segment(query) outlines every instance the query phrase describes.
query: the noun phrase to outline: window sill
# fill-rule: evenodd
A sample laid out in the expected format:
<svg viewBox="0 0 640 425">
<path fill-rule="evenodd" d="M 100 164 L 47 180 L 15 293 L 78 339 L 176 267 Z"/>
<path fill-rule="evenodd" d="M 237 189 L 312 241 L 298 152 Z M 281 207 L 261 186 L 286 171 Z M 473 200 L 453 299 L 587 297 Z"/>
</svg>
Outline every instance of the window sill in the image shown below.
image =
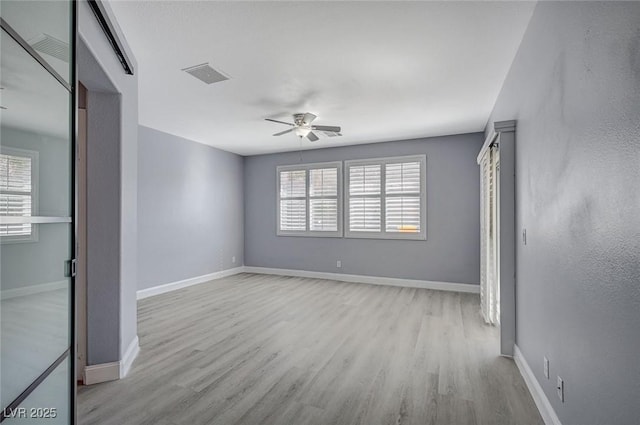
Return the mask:
<svg viewBox="0 0 640 425">
<path fill-rule="evenodd" d="M 343 237 L 341 232 L 282 232 L 280 231 L 275 234 L 279 237 L 297 237 L 328 238 L 341 238 Z"/>
</svg>

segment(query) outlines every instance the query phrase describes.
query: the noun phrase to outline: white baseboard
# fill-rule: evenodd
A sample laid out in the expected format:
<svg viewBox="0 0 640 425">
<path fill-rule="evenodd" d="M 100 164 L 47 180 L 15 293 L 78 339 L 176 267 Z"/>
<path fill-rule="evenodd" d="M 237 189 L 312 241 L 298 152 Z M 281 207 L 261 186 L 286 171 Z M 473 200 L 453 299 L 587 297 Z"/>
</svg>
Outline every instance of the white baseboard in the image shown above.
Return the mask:
<svg viewBox="0 0 640 425">
<path fill-rule="evenodd" d="M 124 354 L 120 363 L 119 375 L 120 379 L 126 377 L 132 365 L 140 350 L 138 336 L 136 336 L 131 342 L 129 346 Z"/>
<path fill-rule="evenodd" d="M 418 288 L 470 293 L 480 293 L 479 285 L 471 284 L 395 278 L 323 272 L 246 266 L 234 268 L 161 285 L 137 291 L 137 300 L 142 299 L 198 284 L 245 272 L 250 273 L 315 278 L 347 282 Z"/>
<path fill-rule="evenodd" d="M 109 381 L 118 380 L 120 377 L 120 362 L 112 362 L 110 363 L 106 363 L 94 365 L 86 366 L 84 372 L 84 380 L 83 378 L 84 385 L 91 385 Z"/>
<path fill-rule="evenodd" d="M 87 366 L 85 366 L 83 380 L 84 385 L 91 385 L 109 381 L 117 380 L 126 377 L 132 365 L 140 350 L 138 336 L 136 336 L 129 345 L 122 358 L 120 361 Z"/>
<path fill-rule="evenodd" d="M 347 282 L 406 287 L 429 289 L 458 292 L 473 293 L 479 293 L 480 289 L 479 285 L 472 284 L 406 279 L 381 277 L 335 273 L 285 269 L 245 266 L 243 271 L 247 273 L 251 273 L 277 275 L 323 279 Z"/>
<path fill-rule="evenodd" d="M 562 425 L 556 413 L 538 381 L 519 348 L 516 344 L 514 347 L 514 360 L 525 382 L 544 421 L 545 425 Z"/>
<path fill-rule="evenodd" d="M 237 268 L 228 269 L 204 275 L 178 281 L 160 285 L 145 289 L 139 290 L 137 292 L 137 298 L 138 300 L 161 294 L 183 288 L 217 279 L 241 273 L 244 271 L 244 267 L 235 267 Z"/>
<path fill-rule="evenodd" d="M 12 289 L 4 290 L 0 291 L 0 299 L 2 300 L 14 298 L 24 296 L 30 295 L 62 289 L 70 288 L 70 283 L 66 280 L 63 281 L 51 282 L 35 285 L 28 286 Z"/>
</svg>

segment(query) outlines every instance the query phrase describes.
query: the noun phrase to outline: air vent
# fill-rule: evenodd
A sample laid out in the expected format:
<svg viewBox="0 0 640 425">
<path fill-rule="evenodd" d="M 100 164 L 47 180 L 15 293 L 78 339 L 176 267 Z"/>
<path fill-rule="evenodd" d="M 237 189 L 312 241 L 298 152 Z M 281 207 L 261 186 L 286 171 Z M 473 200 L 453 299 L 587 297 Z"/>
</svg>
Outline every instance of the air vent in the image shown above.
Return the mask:
<svg viewBox="0 0 640 425">
<path fill-rule="evenodd" d="M 224 81 L 230 79 L 220 72 L 210 67 L 208 63 L 198 65 L 183 69 L 182 70 L 188 73 L 207 84 L 212 84 L 218 82 Z"/>
<path fill-rule="evenodd" d="M 56 58 L 69 64 L 69 45 L 67 43 L 47 34 L 43 34 L 30 41 L 30 45 L 37 51 Z"/>
<path fill-rule="evenodd" d="M 323 132 L 326 136 L 331 137 L 341 136 L 341 133 L 338 132 L 324 131 Z"/>
</svg>

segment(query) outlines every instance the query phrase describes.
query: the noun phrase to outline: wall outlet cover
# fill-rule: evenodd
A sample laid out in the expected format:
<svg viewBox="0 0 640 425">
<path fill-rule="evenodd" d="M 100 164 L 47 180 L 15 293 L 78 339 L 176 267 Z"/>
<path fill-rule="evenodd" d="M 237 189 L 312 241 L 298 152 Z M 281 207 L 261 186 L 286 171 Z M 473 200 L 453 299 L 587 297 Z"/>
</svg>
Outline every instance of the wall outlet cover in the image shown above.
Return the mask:
<svg viewBox="0 0 640 425">
<path fill-rule="evenodd" d="M 559 376 L 557 376 L 557 393 L 560 400 L 560 401 L 564 402 L 564 383 L 563 379 Z"/>
<path fill-rule="evenodd" d="M 337 260 L 336 266 L 337 268 L 341 268 L 341 260 Z"/>
<path fill-rule="evenodd" d="M 548 380 L 549 378 L 549 361 L 547 357 L 545 355 L 543 362 L 543 369 L 544 375 Z"/>
</svg>

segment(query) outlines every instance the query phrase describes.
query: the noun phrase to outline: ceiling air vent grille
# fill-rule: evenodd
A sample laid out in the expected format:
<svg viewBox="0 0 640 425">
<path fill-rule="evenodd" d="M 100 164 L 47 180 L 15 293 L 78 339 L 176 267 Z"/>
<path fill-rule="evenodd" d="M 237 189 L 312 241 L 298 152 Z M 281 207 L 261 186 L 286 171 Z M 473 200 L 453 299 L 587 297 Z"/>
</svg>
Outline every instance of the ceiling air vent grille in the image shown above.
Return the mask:
<svg viewBox="0 0 640 425">
<path fill-rule="evenodd" d="M 31 46 L 37 51 L 56 58 L 69 64 L 69 44 L 47 34 L 42 34 L 30 42 Z"/>
<path fill-rule="evenodd" d="M 218 82 L 224 81 L 229 79 L 229 77 L 214 69 L 207 63 L 202 64 L 183 69 L 182 70 L 207 84 L 212 84 Z"/>
</svg>

